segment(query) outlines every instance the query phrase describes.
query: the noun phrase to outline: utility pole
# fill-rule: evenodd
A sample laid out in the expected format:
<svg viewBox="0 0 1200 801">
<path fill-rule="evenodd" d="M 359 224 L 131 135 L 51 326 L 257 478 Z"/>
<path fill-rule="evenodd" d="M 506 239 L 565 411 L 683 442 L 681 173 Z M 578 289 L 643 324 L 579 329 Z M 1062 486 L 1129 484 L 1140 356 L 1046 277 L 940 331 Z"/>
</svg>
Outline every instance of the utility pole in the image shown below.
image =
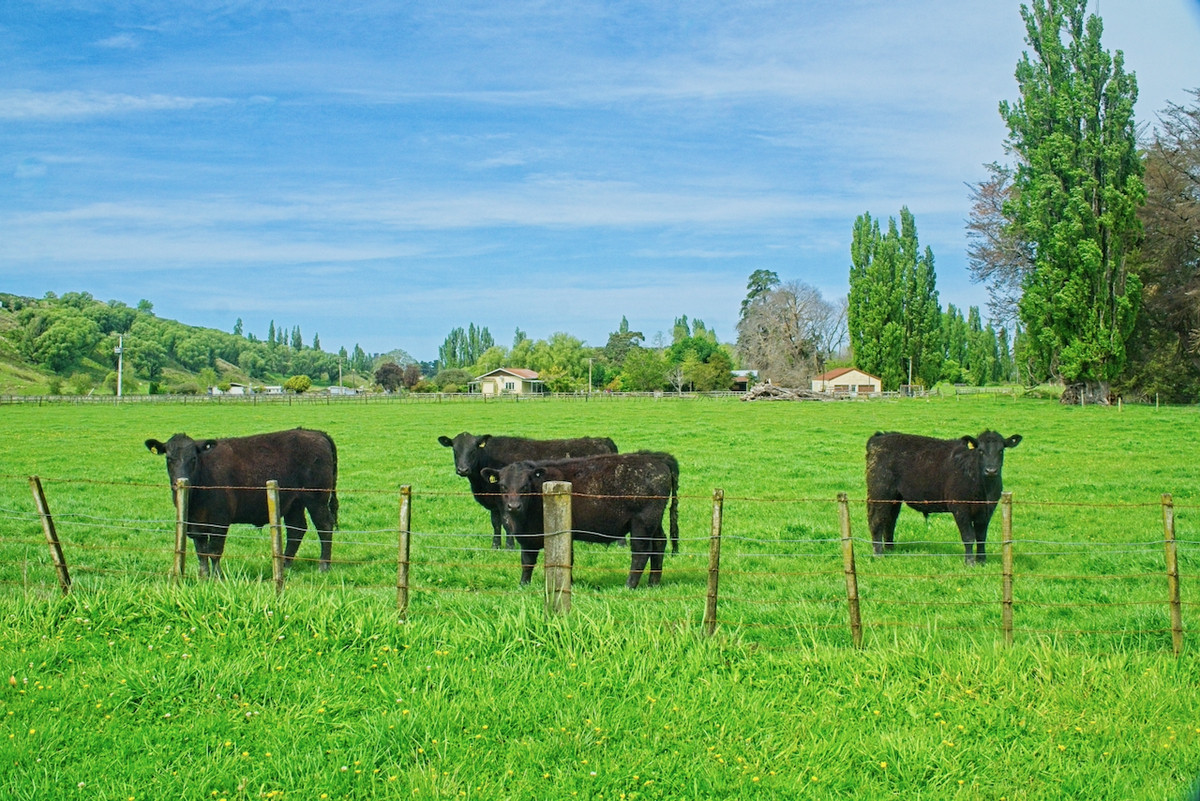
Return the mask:
<svg viewBox="0 0 1200 801">
<path fill-rule="evenodd" d="M 123 373 L 123 335 L 119 335 L 119 345 L 113 350 L 118 356 L 118 375 L 117 390 L 116 394 L 119 399 L 122 395 Z"/>
<path fill-rule="evenodd" d="M 588 394 L 591 395 L 593 387 L 592 380 L 592 372 L 593 358 L 588 358 L 589 366 L 589 379 Z"/>
</svg>

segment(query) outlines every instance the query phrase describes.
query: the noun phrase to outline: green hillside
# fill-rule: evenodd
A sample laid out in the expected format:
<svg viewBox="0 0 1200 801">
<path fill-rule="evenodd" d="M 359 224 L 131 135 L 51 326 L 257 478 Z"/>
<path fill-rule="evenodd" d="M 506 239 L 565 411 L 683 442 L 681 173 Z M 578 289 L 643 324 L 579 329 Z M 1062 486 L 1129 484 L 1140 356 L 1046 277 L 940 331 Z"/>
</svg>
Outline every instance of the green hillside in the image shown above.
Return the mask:
<svg viewBox="0 0 1200 801">
<path fill-rule="evenodd" d="M 356 346 L 353 353 L 332 353 L 303 344 L 298 326 L 290 333 L 272 328 L 266 341 L 247 335 L 194 326 L 155 316 L 152 303 L 142 300 L 135 309 L 118 301 L 100 302 L 87 293 L 49 294 L 37 299 L 0 292 L 0 395 L 80 395 L 116 393 L 118 361 L 116 349 L 123 341 L 123 394 L 194 394 L 206 392 L 208 387 L 236 383 L 254 386 L 283 385 L 291 378 L 306 376 L 314 388 L 339 383 L 353 387 L 370 386 L 377 364 L 390 359 L 402 364 L 414 361 L 402 350 L 372 357 Z"/>
</svg>

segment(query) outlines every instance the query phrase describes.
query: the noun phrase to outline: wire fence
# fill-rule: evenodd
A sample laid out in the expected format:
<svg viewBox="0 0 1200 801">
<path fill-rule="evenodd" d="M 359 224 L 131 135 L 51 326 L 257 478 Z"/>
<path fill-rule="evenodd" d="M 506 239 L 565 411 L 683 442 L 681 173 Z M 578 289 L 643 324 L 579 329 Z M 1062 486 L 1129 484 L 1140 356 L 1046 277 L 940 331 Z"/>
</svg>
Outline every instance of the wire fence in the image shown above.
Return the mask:
<svg viewBox="0 0 1200 801">
<path fill-rule="evenodd" d="M 920 638 L 953 637 L 1004 642 L 1083 639 L 1105 648 L 1117 644 L 1181 650 L 1197 603 L 1182 600 L 1180 585 L 1200 573 L 1200 539 L 1192 528 L 1176 539 L 1176 515 L 1190 524 L 1198 507 L 1177 507 L 1166 494 L 1158 503 L 1017 502 L 1006 495 L 992 522 L 987 566 L 967 566 L 953 523 L 924 524 L 928 537 L 913 536 L 916 522 L 901 531 L 894 550 L 877 559 L 865 526 L 866 500 L 794 499 L 682 495 L 680 515 L 688 520 L 676 554 L 667 553 L 660 587 L 624 590 L 634 548 L 575 542 L 561 557 L 548 546 L 539 559 L 547 586 L 521 587 L 519 551 L 491 548 L 486 514 L 468 493 L 413 493 L 406 487 L 399 491 L 338 489 L 342 511 L 359 506 L 369 510 L 333 533 L 332 577 L 319 573 L 315 534 L 310 532 L 286 575 L 279 566 L 283 525 L 230 527 L 221 564 L 226 582 L 265 582 L 319 588 L 328 582 L 380 596 L 380 603 L 395 603 L 400 619 L 442 615 L 468 619 L 489 615 L 514 603 L 543 603 L 550 613 L 568 611 L 655 619 L 666 625 L 710 633 L 718 629 L 763 648 L 800 647 L 815 640 L 861 646 L 887 642 L 905 631 Z M 162 486 L 77 479 L 29 479 L 33 502 L 21 507 L 14 492 L 0 494 L 0 586 L 34 599 L 67 592 L 103 592 L 123 581 L 189 584 L 198 581 L 194 546 L 183 541 L 180 518 L 128 516 L 142 504 L 120 499 L 136 492 L 155 495 L 144 507 L 162 509 Z M 412 527 L 411 520 L 442 518 L 448 505 L 481 521 L 477 531 Z M 108 497 L 112 509 L 94 510 L 96 496 Z M 547 525 L 547 532 L 574 531 Z"/>
</svg>

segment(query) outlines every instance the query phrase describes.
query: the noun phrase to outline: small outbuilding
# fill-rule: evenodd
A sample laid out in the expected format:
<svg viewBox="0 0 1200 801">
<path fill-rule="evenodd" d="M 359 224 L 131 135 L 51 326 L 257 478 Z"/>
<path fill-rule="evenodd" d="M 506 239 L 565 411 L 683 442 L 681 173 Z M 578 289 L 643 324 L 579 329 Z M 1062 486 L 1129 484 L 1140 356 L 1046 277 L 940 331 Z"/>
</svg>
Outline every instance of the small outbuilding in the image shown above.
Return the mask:
<svg viewBox="0 0 1200 801">
<path fill-rule="evenodd" d="M 499 368 L 476 378 L 471 384 L 472 391 L 476 391 L 484 395 L 523 395 L 540 393 L 543 389 L 543 383 L 539 378 L 539 374 L 535 371 L 522 368 Z"/>
<path fill-rule="evenodd" d="M 811 391 L 845 395 L 867 395 L 880 393 L 882 389 L 881 379 L 866 373 L 856 368 L 838 368 L 817 376 L 811 380 Z"/>
</svg>

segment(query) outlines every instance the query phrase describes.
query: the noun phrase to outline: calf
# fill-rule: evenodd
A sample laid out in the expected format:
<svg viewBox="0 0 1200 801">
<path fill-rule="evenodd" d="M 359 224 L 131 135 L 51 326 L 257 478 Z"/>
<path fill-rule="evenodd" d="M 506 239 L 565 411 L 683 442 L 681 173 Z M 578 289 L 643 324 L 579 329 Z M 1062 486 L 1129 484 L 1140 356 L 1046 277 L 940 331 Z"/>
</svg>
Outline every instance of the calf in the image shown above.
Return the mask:
<svg viewBox="0 0 1200 801">
<path fill-rule="evenodd" d="M 472 492 L 477 502 L 490 512 L 493 531 L 493 548 L 501 548 L 502 501 L 495 488 L 482 478 L 482 471 L 489 468 L 499 470 L 509 464 L 521 461 L 540 461 L 616 453 L 618 448 L 610 438 L 584 438 L 541 440 L 507 436 L 475 435 L 464 432 L 453 438 L 441 436 L 437 439 L 442 445 L 453 449 L 456 472 L 469 480 Z M 509 532 L 508 547 L 513 548 L 514 540 Z"/>
<path fill-rule="evenodd" d="M 490 468 L 483 470 L 483 478 L 498 488 L 502 495 L 505 519 L 521 548 L 521 584 L 529 584 L 539 551 L 544 547 L 542 488 L 545 481 L 566 481 L 572 484 L 572 527 L 574 539 L 609 544 L 629 538 L 631 565 L 626 585 L 629 589 L 637 588 L 648 560 L 650 564 L 649 585 L 654 586 L 660 582 L 666 543 L 662 522 L 663 514 L 670 500 L 670 535 L 673 552 L 678 552 L 678 462 L 667 453 L 637 452 L 541 462 L 518 462 L 497 470 Z"/>
<path fill-rule="evenodd" d="M 173 488 L 180 477 L 190 483 L 187 532 L 194 542 L 202 575 L 221 575 L 219 564 L 230 524 L 265 525 L 269 520 L 265 487 L 268 479 L 279 482 L 279 515 L 286 523 L 285 563 L 290 564 L 307 529 L 306 509 L 321 540 L 320 570 L 325 573 L 330 568 L 332 531 L 337 524 L 338 501 L 336 496 L 337 448 L 329 435 L 321 431 L 298 429 L 236 438 L 195 440 L 180 432 L 165 443 L 148 438 L 144 445 L 153 453 L 166 456 L 167 471 Z"/>
<path fill-rule="evenodd" d="M 877 433 L 868 439 L 866 457 L 868 518 L 875 554 L 894 548 L 895 526 L 902 502 L 923 513 L 946 512 L 953 514 L 964 545 L 966 564 L 986 562 L 985 544 L 989 522 L 1002 491 L 1001 472 L 1005 448 L 1014 448 L 1023 440 L 1019 434 L 1006 438 L 990 430 L 977 437 L 965 436 L 958 439 L 945 440 L 895 432 Z"/>
</svg>

